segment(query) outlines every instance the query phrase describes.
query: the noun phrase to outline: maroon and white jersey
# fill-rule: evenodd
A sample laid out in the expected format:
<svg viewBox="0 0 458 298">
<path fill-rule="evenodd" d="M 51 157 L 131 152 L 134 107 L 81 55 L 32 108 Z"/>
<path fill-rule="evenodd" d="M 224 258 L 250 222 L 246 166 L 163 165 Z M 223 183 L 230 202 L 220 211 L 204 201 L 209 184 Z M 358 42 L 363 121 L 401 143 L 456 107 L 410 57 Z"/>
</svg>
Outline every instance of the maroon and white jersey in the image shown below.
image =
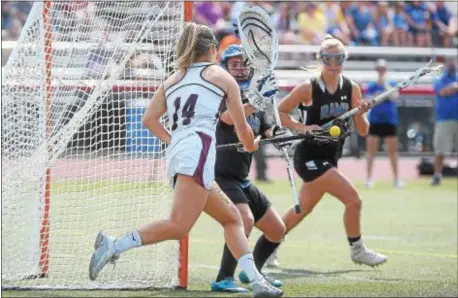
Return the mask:
<svg viewBox="0 0 458 298">
<path fill-rule="evenodd" d="M 205 69 L 214 64 L 209 62 L 193 63 L 186 71 L 185 75 L 181 80 L 167 88 L 165 92 L 167 104 L 167 110 L 172 136 L 172 143 L 193 132 L 200 131 L 204 132 L 210 136 L 214 136 L 221 106 L 221 102 L 225 97 L 225 92 L 219 87 L 203 78 L 202 74 Z"/>
</svg>

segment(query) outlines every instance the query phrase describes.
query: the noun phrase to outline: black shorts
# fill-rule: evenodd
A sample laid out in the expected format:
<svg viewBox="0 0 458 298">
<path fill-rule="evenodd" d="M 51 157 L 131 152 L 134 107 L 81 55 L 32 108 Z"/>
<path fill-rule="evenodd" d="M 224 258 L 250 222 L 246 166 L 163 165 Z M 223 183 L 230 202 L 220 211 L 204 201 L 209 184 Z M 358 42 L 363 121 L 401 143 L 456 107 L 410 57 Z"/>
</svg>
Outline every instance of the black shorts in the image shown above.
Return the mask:
<svg viewBox="0 0 458 298">
<path fill-rule="evenodd" d="M 383 138 L 384 137 L 389 137 L 396 136 L 397 134 L 397 126 L 392 124 L 371 124 L 369 127 L 369 135 Z"/>
<path fill-rule="evenodd" d="M 327 171 L 332 168 L 338 167 L 337 166 L 336 162 L 331 159 L 319 159 L 311 160 L 297 159 L 295 158 L 294 162 L 294 166 L 297 174 L 301 177 L 304 182 L 310 182 L 316 179 L 321 176 Z"/>
<path fill-rule="evenodd" d="M 215 179 L 215 180 L 219 186 L 234 204 L 247 204 L 252 212 L 255 222 L 259 221 L 265 214 L 270 207 L 271 203 L 268 199 L 255 185 L 251 184 L 247 188 L 242 188 L 241 184 L 237 180 L 221 179 Z"/>
</svg>

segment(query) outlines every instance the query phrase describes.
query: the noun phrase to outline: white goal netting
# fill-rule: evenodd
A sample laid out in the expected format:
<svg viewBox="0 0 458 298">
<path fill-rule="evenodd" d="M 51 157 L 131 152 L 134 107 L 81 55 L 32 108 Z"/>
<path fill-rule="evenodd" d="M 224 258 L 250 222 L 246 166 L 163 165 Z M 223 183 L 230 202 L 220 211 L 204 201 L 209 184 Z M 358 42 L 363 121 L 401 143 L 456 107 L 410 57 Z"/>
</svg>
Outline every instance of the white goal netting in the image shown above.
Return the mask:
<svg viewBox="0 0 458 298">
<path fill-rule="evenodd" d="M 35 2 L 15 48 L 12 53 L 2 74 L 2 287 L 85 288 L 112 288 L 173 287 L 179 284 L 180 247 L 178 241 L 171 241 L 128 252 L 116 263 L 115 268 L 106 268 L 95 283 L 88 279 L 88 266 L 97 232 L 103 230 L 116 237 L 134 227 L 168 215 L 171 204 L 171 189 L 165 182 L 164 145 L 142 127 L 141 118 L 147 103 L 157 87 L 172 71 L 176 42 L 184 21 L 184 2 L 154 1 L 148 2 L 106 1 L 94 2 Z"/>
</svg>

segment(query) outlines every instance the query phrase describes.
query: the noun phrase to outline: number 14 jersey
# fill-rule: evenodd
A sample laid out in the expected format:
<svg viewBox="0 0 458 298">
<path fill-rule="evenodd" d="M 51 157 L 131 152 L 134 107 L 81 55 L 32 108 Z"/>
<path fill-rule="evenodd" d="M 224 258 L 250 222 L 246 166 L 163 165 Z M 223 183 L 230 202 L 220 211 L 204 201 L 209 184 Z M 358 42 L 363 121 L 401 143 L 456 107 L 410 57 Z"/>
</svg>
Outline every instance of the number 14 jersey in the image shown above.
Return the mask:
<svg viewBox="0 0 458 298">
<path fill-rule="evenodd" d="M 186 73 L 180 81 L 168 87 L 165 92 L 167 105 L 167 109 L 172 137 L 172 142 L 176 141 L 198 131 L 203 132 L 212 137 L 214 137 L 220 110 L 223 107 L 222 102 L 225 97 L 225 92 L 216 85 L 204 79 L 202 74 L 206 68 L 214 64 L 209 62 L 202 62 L 200 63 L 195 63 L 186 69 Z"/>
</svg>

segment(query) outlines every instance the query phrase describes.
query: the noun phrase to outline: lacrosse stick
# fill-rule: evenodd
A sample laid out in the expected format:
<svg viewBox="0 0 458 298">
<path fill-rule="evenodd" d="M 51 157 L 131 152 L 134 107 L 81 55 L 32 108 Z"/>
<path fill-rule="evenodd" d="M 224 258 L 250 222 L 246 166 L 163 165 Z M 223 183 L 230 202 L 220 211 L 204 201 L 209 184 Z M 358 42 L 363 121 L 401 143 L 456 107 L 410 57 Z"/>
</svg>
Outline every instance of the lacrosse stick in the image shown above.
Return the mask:
<svg viewBox="0 0 458 298">
<path fill-rule="evenodd" d="M 269 16 L 266 11 L 259 7 L 245 5 L 242 10 L 237 20 L 238 30 L 240 39 L 247 57 L 254 66 L 263 73 L 263 76 L 269 75 L 277 65 L 278 55 L 278 37 L 274 26 Z M 296 213 L 301 212 L 295 181 L 292 170 L 291 161 L 286 146 L 281 149 L 287 165 L 287 173 L 292 192 Z M 280 127 L 282 127 L 275 96 L 272 96 L 271 98 L 276 124 Z"/>
<path fill-rule="evenodd" d="M 318 130 L 314 131 L 309 131 L 295 135 L 283 136 L 268 138 L 260 140 L 260 145 L 286 143 L 301 140 L 305 140 L 310 143 L 314 143 L 318 142 L 323 144 L 324 143 L 333 142 L 342 138 L 342 136 L 336 137 L 332 137 L 329 135 L 329 131 L 323 130 Z M 243 149 L 243 143 L 231 143 L 227 144 L 218 145 L 217 149 Z M 341 131 L 347 131 L 347 133 L 352 132 L 347 128 L 342 126 Z"/>
<path fill-rule="evenodd" d="M 378 104 L 400 90 L 415 83 L 422 77 L 426 75 L 431 73 L 436 74 L 440 73 L 441 69 L 443 65 L 430 66 L 433 60 L 430 60 L 426 65 L 420 68 L 413 74 L 405 80 L 400 82 L 394 87 L 384 92 L 373 99 L 369 101 L 369 106 L 372 107 Z M 354 108 L 338 117 L 335 119 L 340 119 L 344 120 L 349 118 L 353 116 L 358 112 L 358 108 Z M 321 127 L 324 129 L 329 129 L 333 124 L 334 120 L 330 121 L 326 123 Z"/>
</svg>

